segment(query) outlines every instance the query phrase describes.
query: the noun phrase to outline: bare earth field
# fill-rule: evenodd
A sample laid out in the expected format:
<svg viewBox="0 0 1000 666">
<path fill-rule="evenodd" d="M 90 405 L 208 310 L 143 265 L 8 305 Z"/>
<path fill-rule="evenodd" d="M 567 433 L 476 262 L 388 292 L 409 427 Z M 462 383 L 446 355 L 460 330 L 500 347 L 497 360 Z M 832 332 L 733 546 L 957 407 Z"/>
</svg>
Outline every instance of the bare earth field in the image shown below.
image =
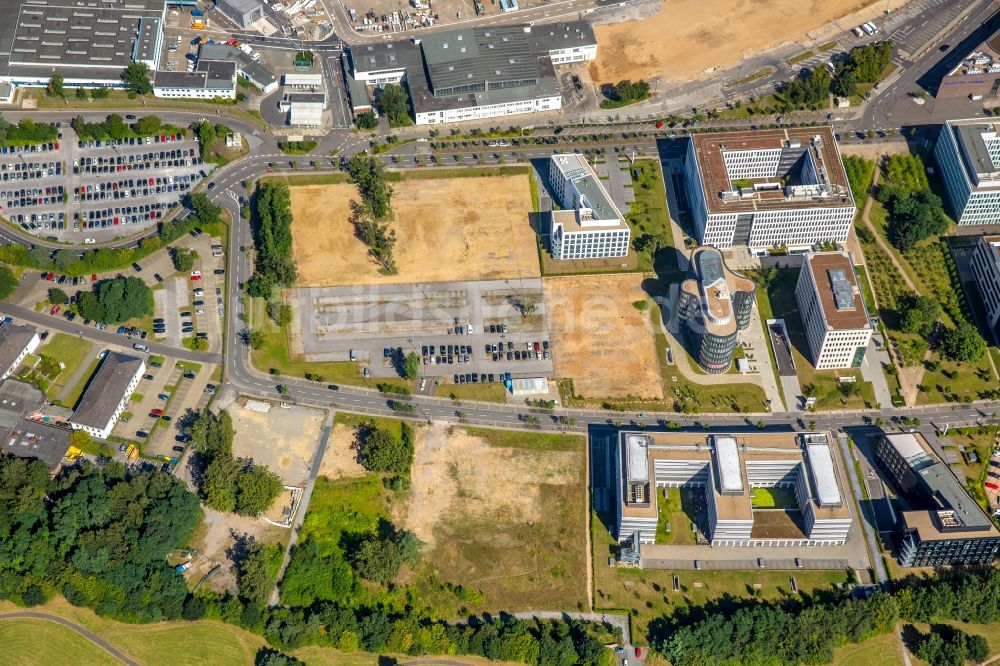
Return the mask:
<svg viewBox="0 0 1000 666">
<path fill-rule="evenodd" d="M 228 408 L 232 418 L 235 432 L 233 448 L 233 456 L 253 458 L 257 463 L 265 465 L 280 476 L 286 485 L 303 485 L 308 477 L 309 465 L 317 447 L 325 416 L 322 411 L 295 406 L 285 410 L 273 403 L 270 412 L 266 414 L 247 409 L 241 401 Z"/>
<path fill-rule="evenodd" d="M 877 15 L 905 4 L 905 0 L 734 0 L 669 0 L 663 2 L 659 13 L 642 20 L 594 27 L 599 45 L 597 60 L 590 65 L 591 76 L 598 83 L 641 78 L 674 81 L 697 78 L 713 68 L 725 68 L 738 64 L 741 60 L 786 43 L 812 41 L 835 35 Z M 836 26 L 823 27 L 836 20 Z M 860 12 L 863 16 L 851 16 Z"/>
<path fill-rule="evenodd" d="M 355 428 L 340 423 L 333 425 L 325 454 L 320 464 L 319 474 L 334 479 L 365 476 L 368 472 L 357 461 L 356 453 L 353 447 L 355 436 Z"/>
<path fill-rule="evenodd" d="M 389 284 L 539 277 L 535 235 L 529 225 L 528 215 L 532 209 L 529 181 L 526 175 L 404 180 L 393 183 L 395 220 L 391 223 L 397 237 L 396 252 L 397 275 L 383 275 L 368 256 L 366 247 L 355 237 L 349 221 L 351 200 L 360 198 L 352 184 L 313 185 L 291 188 L 293 247 L 299 270 L 299 286 L 334 286 L 364 284 Z"/>
<path fill-rule="evenodd" d="M 288 530 L 271 525 L 261 519 L 220 512 L 203 506 L 204 515 L 202 528 L 192 545 L 198 554 L 192 561 L 192 567 L 185 575 L 188 581 L 198 582 L 217 564 L 223 565 L 206 583 L 209 588 L 220 592 L 236 590 L 236 582 L 228 552 L 235 543 L 235 536 L 246 534 L 252 536 L 262 543 L 283 542 L 287 539 Z"/>
<path fill-rule="evenodd" d="M 428 568 L 420 578 L 455 583 L 483 592 L 486 606 L 502 602 L 507 609 L 574 608 L 585 596 L 585 552 L 583 516 L 585 469 L 582 438 L 564 438 L 554 443 L 546 441 L 536 446 L 519 441 L 510 442 L 503 431 L 489 434 L 492 440 L 437 421 L 431 426 L 417 429 L 415 456 L 411 474 L 411 494 L 403 521 L 406 528 L 415 532 L 427 545 L 423 560 Z"/>
<path fill-rule="evenodd" d="M 655 351 L 655 336 L 648 312 L 640 312 L 632 306 L 632 302 L 649 298 L 641 288 L 642 274 L 624 274 L 551 278 L 543 281 L 546 310 L 548 314 L 554 366 L 556 377 L 573 379 L 575 394 L 590 398 L 626 397 L 662 399 L 663 395 Z"/>
</svg>

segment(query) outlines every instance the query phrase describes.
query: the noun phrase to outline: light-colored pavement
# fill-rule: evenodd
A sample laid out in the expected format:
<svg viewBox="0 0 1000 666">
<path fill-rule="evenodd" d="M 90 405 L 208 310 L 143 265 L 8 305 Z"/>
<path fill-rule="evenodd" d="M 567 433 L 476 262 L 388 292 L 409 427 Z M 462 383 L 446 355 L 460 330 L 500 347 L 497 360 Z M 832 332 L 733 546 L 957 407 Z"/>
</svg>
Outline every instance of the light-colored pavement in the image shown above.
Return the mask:
<svg viewBox="0 0 1000 666">
<path fill-rule="evenodd" d="M 889 356 L 884 346 L 876 346 L 874 339 L 870 341 L 860 369 L 864 380 L 873 383 L 876 403 L 881 406 L 887 406 L 892 404 L 892 394 L 883 367 L 891 363 Z"/>
</svg>

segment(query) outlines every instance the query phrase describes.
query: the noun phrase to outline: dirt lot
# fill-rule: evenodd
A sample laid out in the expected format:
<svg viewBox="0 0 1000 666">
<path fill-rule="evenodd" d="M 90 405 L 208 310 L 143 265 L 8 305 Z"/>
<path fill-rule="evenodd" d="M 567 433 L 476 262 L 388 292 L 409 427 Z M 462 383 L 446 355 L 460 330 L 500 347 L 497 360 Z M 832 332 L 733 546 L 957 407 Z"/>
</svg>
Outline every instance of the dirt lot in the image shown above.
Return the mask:
<svg viewBox="0 0 1000 666">
<path fill-rule="evenodd" d="M 203 528 L 193 542 L 193 549 L 199 553 L 193 560 L 191 569 L 185 574 L 189 581 L 199 582 L 216 564 L 222 564 L 221 568 L 215 572 L 206 584 L 211 589 L 221 592 L 228 590 L 235 591 L 236 587 L 235 577 L 231 567 L 232 563 L 227 553 L 235 543 L 235 536 L 246 534 L 252 536 L 262 543 L 287 542 L 288 530 L 268 524 L 261 519 L 239 516 L 233 513 L 223 513 L 203 506 L 204 514 Z"/>
<path fill-rule="evenodd" d="M 319 474 L 333 479 L 362 476 L 368 473 L 357 461 L 353 446 L 355 438 L 355 429 L 349 426 L 337 423 L 332 429 L 327 448 L 321 463 Z"/>
<path fill-rule="evenodd" d="M 626 397 L 662 399 L 663 395 L 655 351 L 654 329 L 648 312 L 641 312 L 631 305 L 635 301 L 649 299 L 641 287 L 642 274 L 625 274 L 544 279 L 545 301 L 553 350 L 552 356 L 557 377 L 573 379 L 576 394 L 589 398 Z"/>
<path fill-rule="evenodd" d="M 293 245 L 300 275 L 299 286 L 327 286 L 501 279 L 539 275 L 535 236 L 529 225 L 528 216 L 532 208 L 529 181 L 526 175 L 406 180 L 394 183 L 397 275 L 383 275 L 367 254 L 367 249 L 355 236 L 348 220 L 350 213 L 349 201 L 358 198 L 356 187 L 348 184 L 313 185 L 292 188 Z"/>
<path fill-rule="evenodd" d="M 256 462 L 265 465 L 278 474 L 287 485 L 303 485 L 308 477 L 309 466 L 318 443 L 325 417 L 322 411 L 295 406 L 285 410 L 273 402 L 269 413 L 262 413 L 246 408 L 246 400 L 241 400 L 229 408 L 235 429 L 233 456 L 253 458 Z"/>
<path fill-rule="evenodd" d="M 584 567 L 585 545 L 583 535 L 585 475 L 582 439 L 572 438 L 525 444 L 524 434 L 490 430 L 490 440 L 436 421 L 431 427 L 418 428 L 411 477 L 411 496 L 403 523 L 426 543 L 424 562 L 431 568 L 428 578 L 458 583 L 483 592 L 487 605 L 503 604 L 505 608 L 573 607 L 585 597 Z"/>
<path fill-rule="evenodd" d="M 695 0 L 672 0 L 662 3 L 660 12 L 643 20 L 594 27 L 599 46 L 597 59 L 590 67 L 592 79 L 599 82 L 616 82 L 622 79 L 653 79 L 659 77 L 667 81 L 685 80 L 703 75 L 707 69 L 729 67 L 748 57 L 789 42 L 799 42 L 833 36 L 881 13 L 902 6 L 907 0 L 751 0 L 730 2 Z M 723 13 L 733 20 L 719 20 Z M 861 11 L 861 16 L 850 16 Z"/>
</svg>

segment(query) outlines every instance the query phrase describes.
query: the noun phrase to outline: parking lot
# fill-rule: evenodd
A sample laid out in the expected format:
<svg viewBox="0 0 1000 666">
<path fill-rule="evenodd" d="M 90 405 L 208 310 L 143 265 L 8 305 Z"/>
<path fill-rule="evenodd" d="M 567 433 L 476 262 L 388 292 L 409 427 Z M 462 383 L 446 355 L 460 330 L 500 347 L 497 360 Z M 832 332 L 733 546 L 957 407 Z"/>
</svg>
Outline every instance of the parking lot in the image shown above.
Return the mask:
<svg viewBox="0 0 1000 666">
<path fill-rule="evenodd" d="M 198 142 L 174 132 L 143 138 L 135 137 L 113 141 L 79 141 L 71 127 L 63 126 L 59 141 L 25 150 L 0 150 L 0 213 L 27 231 L 72 242 L 98 242 L 144 229 L 155 224 L 215 167 L 201 163 Z M 134 122 L 136 117 L 127 115 L 126 122 Z M 87 121 L 103 121 L 103 117 Z"/>
<path fill-rule="evenodd" d="M 292 305 L 298 311 L 299 333 L 292 336 L 294 350 L 312 361 L 356 360 L 362 363 L 372 377 L 399 377 L 400 357 L 415 352 L 421 359 L 421 376 L 442 378 L 460 383 L 488 381 L 491 374 L 496 382 L 509 372 L 512 377 L 552 375 L 552 362 L 539 279 L 527 279 L 368 287 L 308 288 L 298 289 Z"/>
</svg>

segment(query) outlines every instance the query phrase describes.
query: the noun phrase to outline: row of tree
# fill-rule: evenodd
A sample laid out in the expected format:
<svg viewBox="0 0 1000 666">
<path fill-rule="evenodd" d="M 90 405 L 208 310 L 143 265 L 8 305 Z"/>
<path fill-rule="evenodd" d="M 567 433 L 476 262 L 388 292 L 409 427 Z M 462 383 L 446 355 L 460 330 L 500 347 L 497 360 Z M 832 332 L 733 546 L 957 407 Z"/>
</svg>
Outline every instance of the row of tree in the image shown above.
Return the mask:
<svg viewBox="0 0 1000 666">
<path fill-rule="evenodd" d="M 195 463 L 195 475 L 200 494 L 206 505 L 216 510 L 256 517 L 265 512 L 274 502 L 282 491 L 283 485 L 279 477 L 265 466 L 255 464 L 252 459 L 233 457 L 232 452 L 233 430 L 231 418 L 225 410 L 217 415 L 206 408 L 191 427 L 192 441 L 197 452 Z"/>
<path fill-rule="evenodd" d="M 76 116 L 71 122 L 71 126 L 81 140 L 119 140 L 127 138 L 153 136 L 168 131 L 175 134 L 178 130 L 172 127 L 165 126 L 159 117 L 154 115 L 147 115 L 131 124 L 126 123 L 121 115 L 112 113 L 107 115 L 104 121 L 96 123 L 87 122 L 83 116 Z"/>
<path fill-rule="evenodd" d="M 380 265 L 383 272 L 390 274 L 396 273 L 394 250 L 396 242 L 396 234 L 387 221 L 391 215 L 391 199 L 394 191 L 389 184 L 382 164 L 377 158 L 358 154 L 345 163 L 344 167 L 357 185 L 361 196 L 361 201 L 351 200 L 352 214 L 350 220 L 354 228 L 356 237 L 365 244 L 371 257 Z"/>
<path fill-rule="evenodd" d="M 731 599 L 674 613 L 671 617 L 654 621 L 650 627 L 650 643 L 675 666 L 691 666 L 712 663 L 822 664 L 832 662 L 834 649 L 846 643 L 856 643 L 893 630 L 899 620 L 923 623 L 957 621 L 974 624 L 988 624 L 1000 621 L 1000 570 L 988 568 L 980 570 L 960 570 L 924 578 L 909 577 L 896 582 L 893 590 L 854 600 L 847 591 L 833 591 L 780 600 L 751 599 L 734 603 Z M 939 630 L 936 637 L 920 639 L 919 645 L 932 663 L 962 663 L 947 655 L 962 654 L 968 659 L 981 660 L 982 646 L 977 639 Z"/>
<path fill-rule="evenodd" d="M 254 273 L 248 284 L 248 292 L 251 296 L 269 298 L 274 288 L 291 286 L 298 277 L 297 267 L 292 252 L 292 235 L 291 228 L 292 218 L 289 187 L 283 183 L 265 180 L 259 183 L 253 196 L 253 209 L 252 224 L 256 245 Z"/>
<path fill-rule="evenodd" d="M 852 49 L 846 58 L 836 63 L 832 72 L 825 64 L 812 70 L 803 69 L 797 77 L 785 83 L 781 90 L 781 96 L 794 107 L 814 107 L 825 106 L 830 93 L 842 97 L 849 97 L 857 92 L 858 84 L 875 83 L 881 78 L 882 73 L 891 61 L 893 43 L 888 40 L 869 44 Z"/>
<path fill-rule="evenodd" d="M 45 142 L 55 142 L 58 136 L 58 130 L 54 123 L 39 123 L 27 117 L 16 124 L 9 123 L 0 114 L 0 145 L 14 146 L 38 144 Z"/>
<path fill-rule="evenodd" d="M 154 307 L 152 291 L 141 279 L 133 276 L 119 276 L 112 279 L 101 280 L 94 285 L 91 291 L 80 292 L 77 299 L 77 310 L 83 318 L 106 323 L 120 323 L 134 318 L 152 314 Z"/>
</svg>

